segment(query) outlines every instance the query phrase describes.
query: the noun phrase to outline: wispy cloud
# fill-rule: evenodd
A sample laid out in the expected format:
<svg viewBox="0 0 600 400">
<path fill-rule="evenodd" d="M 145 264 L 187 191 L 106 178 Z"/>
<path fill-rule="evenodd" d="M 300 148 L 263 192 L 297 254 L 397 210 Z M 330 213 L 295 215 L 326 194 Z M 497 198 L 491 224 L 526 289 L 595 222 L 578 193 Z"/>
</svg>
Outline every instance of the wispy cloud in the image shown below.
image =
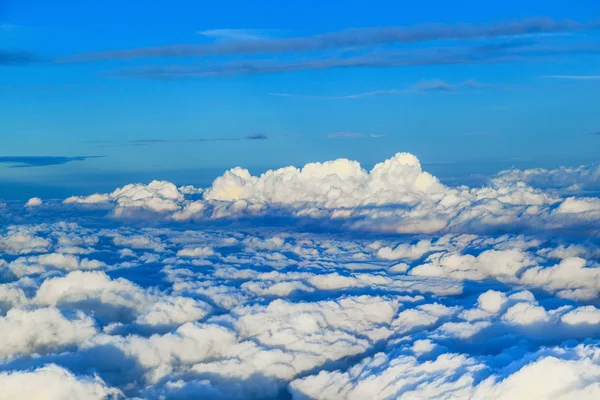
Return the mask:
<svg viewBox="0 0 600 400">
<path fill-rule="evenodd" d="M 0 66 L 17 66 L 31 64 L 36 63 L 42 61 L 42 58 L 36 54 L 30 52 L 17 50 L 4 50 L 0 49 Z"/>
<path fill-rule="evenodd" d="M 244 137 L 243 139 L 252 140 L 268 140 L 269 138 L 268 136 L 262 133 L 253 133 Z"/>
<path fill-rule="evenodd" d="M 324 137 L 330 139 L 336 139 L 361 138 L 375 138 L 384 137 L 387 135 L 379 134 L 367 134 L 351 132 L 337 132 L 335 133 L 325 134 Z"/>
<path fill-rule="evenodd" d="M 56 156 L 0 156 L 0 164 L 7 164 L 11 168 L 39 167 L 66 164 L 75 161 L 82 161 L 93 158 L 100 158 L 104 156 L 80 156 L 76 157 Z"/>
<path fill-rule="evenodd" d="M 480 38 L 490 39 L 532 34 L 557 33 L 579 31 L 600 28 L 600 21 L 586 22 L 579 22 L 571 20 L 555 20 L 547 18 L 536 18 L 521 21 L 505 22 L 483 25 L 424 25 L 413 27 L 390 27 L 349 29 L 310 36 L 273 39 L 235 40 L 199 45 L 175 45 L 78 54 L 62 58 L 62 62 L 74 62 L 125 59 L 174 57 L 204 57 L 220 55 L 268 54 L 277 53 L 297 53 L 328 50 L 333 49 L 371 47 L 397 44 L 444 40 L 464 40 Z M 235 30 L 213 30 L 211 34 L 228 32 L 230 37 Z"/>
<path fill-rule="evenodd" d="M 442 80 L 436 79 L 434 80 L 430 80 L 422 81 L 414 85 L 410 88 L 408 90 L 423 92 L 455 92 L 462 88 L 471 89 L 490 87 L 509 87 L 509 85 L 481 82 L 473 80 L 467 80 L 454 84 L 446 82 Z"/>
<path fill-rule="evenodd" d="M 462 88 L 471 89 L 489 87 L 509 87 L 509 85 L 488 83 L 484 83 L 473 80 L 468 80 L 453 84 L 437 79 L 432 80 L 427 80 L 419 82 L 407 88 L 401 89 L 376 90 L 365 92 L 334 96 L 312 95 L 308 95 L 285 93 L 269 93 L 269 95 L 279 97 L 316 99 L 329 100 L 357 99 L 371 97 L 388 96 L 421 92 L 447 92 L 445 93 L 456 92 Z"/>
<path fill-rule="evenodd" d="M 585 132 L 584 135 L 589 136 L 600 136 L 600 131 L 594 131 L 590 132 Z"/>
<path fill-rule="evenodd" d="M 299 94 L 283 93 L 269 93 L 269 95 L 279 97 L 287 97 L 291 98 L 294 97 L 298 98 L 319 99 L 327 100 L 344 99 L 355 99 L 368 97 L 372 97 L 393 95 L 400 94 L 406 92 L 403 90 L 398 90 L 392 89 L 390 90 L 377 90 L 366 92 L 350 94 L 346 95 L 334 96 L 303 95 Z"/>
<path fill-rule="evenodd" d="M 264 133 L 257 132 L 251 133 L 245 136 L 237 137 L 225 137 L 203 138 L 175 139 L 152 138 L 131 140 L 126 143 L 97 141 L 89 141 L 86 143 L 96 144 L 100 147 L 139 146 L 144 146 L 156 144 L 179 143 L 193 143 L 216 142 L 235 142 L 245 140 L 268 140 L 271 138 Z"/>
<path fill-rule="evenodd" d="M 574 80 L 600 80 L 600 75 L 548 75 L 543 77 L 548 78 L 557 79 Z"/>
<path fill-rule="evenodd" d="M 197 31 L 197 33 L 202 36 L 219 41 L 241 41 L 260 40 L 268 38 L 268 31 L 264 30 L 252 29 L 214 29 L 210 30 Z"/>
<path fill-rule="evenodd" d="M 408 51 L 376 51 L 352 57 L 323 57 L 286 60 L 267 60 L 263 59 L 231 62 L 207 62 L 196 66 L 184 65 L 152 66 L 124 68 L 112 72 L 113 76 L 129 78 L 172 79 L 263 74 L 334 68 L 395 67 L 447 65 L 468 65 L 509 62 L 554 60 L 559 56 L 582 54 L 599 54 L 600 45 L 596 44 L 572 46 L 510 46 L 506 47 L 470 46 L 445 47 L 421 49 L 415 49 Z"/>
<path fill-rule="evenodd" d="M 475 131 L 473 132 L 469 132 L 462 134 L 465 136 L 496 136 L 500 134 L 498 132 L 482 131 Z"/>
<path fill-rule="evenodd" d="M 13 24 L 4 23 L 0 24 L 0 33 L 1 31 L 6 32 L 11 32 L 15 31 L 19 29 L 19 26 L 14 24 Z"/>
</svg>

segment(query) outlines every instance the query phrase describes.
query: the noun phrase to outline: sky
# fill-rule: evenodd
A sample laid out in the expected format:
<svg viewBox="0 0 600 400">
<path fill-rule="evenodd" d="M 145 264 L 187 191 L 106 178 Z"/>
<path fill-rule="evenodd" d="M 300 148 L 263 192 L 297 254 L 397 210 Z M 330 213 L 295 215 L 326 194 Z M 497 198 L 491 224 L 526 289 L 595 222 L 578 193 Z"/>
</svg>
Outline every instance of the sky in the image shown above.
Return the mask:
<svg viewBox="0 0 600 400">
<path fill-rule="evenodd" d="M 158 2 L 0 1 L 0 87 L 1 176 L 3 192 L 11 192 L 14 185 L 69 187 L 68 193 L 87 193 L 89 181 L 98 182 L 106 190 L 127 182 L 158 178 L 205 185 L 225 169 L 239 165 L 261 173 L 264 169 L 345 157 L 369 166 L 400 151 L 411 152 L 440 177 L 496 172 L 512 166 L 523 167 L 591 164 L 598 161 L 599 124 L 597 110 L 599 75 L 598 47 L 600 6 L 595 1 L 579 1 L 576 8 L 566 1 L 500 3 L 426 1 L 408 5 L 392 1 L 350 2 L 243 2 L 209 3 L 192 1 Z M 9 157 L 56 157 L 19 163 Z"/>
<path fill-rule="evenodd" d="M 263 400 L 596 400 L 600 398 L 600 129 L 598 108 L 600 81 L 600 4 L 596 1 L 449 2 L 445 1 L 294 2 L 104 1 L 0 1 L 0 400 L 43 398 L 67 400 L 223 400 L 240 399 Z"/>
</svg>

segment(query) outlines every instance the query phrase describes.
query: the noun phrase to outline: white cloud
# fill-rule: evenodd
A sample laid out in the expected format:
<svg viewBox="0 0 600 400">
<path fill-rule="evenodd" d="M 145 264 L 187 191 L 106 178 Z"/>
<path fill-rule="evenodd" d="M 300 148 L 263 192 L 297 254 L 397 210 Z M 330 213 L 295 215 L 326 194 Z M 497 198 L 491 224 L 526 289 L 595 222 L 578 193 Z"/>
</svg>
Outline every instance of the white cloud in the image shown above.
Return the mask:
<svg viewBox="0 0 600 400">
<path fill-rule="evenodd" d="M 600 393 L 600 386 L 596 383 L 600 375 L 600 366 L 597 361 L 598 349 L 580 346 L 572 351 L 564 351 L 559 348 L 529 356 L 532 362 L 504 377 L 495 375 L 479 383 L 476 376 L 485 370 L 485 366 L 476 359 L 456 354 L 444 354 L 431 361 L 420 362 L 417 358 L 408 355 L 379 353 L 364 360 L 347 371 L 322 372 L 292 382 L 291 386 L 294 399 L 302 400 L 309 399 L 377 399 L 396 398 L 419 399 L 492 399 L 497 400 L 520 399 L 595 399 Z"/>
<path fill-rule="evenodd" d="M 51 245 L 51 241 L 47 239 L 35 236 L 26 229 L 12 229 L 5 235 L 0 236 L 0 250 L 9 254 L 18 254 L 41 253 L 46 252 Z"/>
<path fill-rule="evenodd" d="M 143 312 L 157 300 L 156 296 L 125 279 L 116 279 L 112 280 L 103 272 L 92 272 L 74 271 L 63 277 L 50 278 L 44 281 L 39 288 L 33 301 L 38 304 L 54 306 L 64 308 L 77 308 L 109 320 L 122 321 L 131 321 L 137 315 Z"/>
<path fill-rule="evenodd" d="M 423 171 L 415 156 L 400 154 L 368 171 L 353 161 L 341 160 L 273 171 L 257 177 L 237 168 L 227 173 L 205 191 L 158 182 L 125 186 L 110 194 L 67 201 L 88 206 L 58 205 L 50 202 L 33 213 L 24 208 L 7 206 L 12 225 L 0 229 L 0 337 L 0 385 L 14 388 L 28 382 L 22 393 L 37 395 L 37 384 L 49 387 L 44 394 L 58 398 L 222 398 L 277 398 L 291 393 L 297 399 L 370 399 L 387 398 L 442 399 L 597 398 L 598 382 L 600 264 L 597 198 L 579 196 L 595 189 L 592 168 L 555 171 L 510 171 L 495 176 L 481 188 L 450 187 Z M 577 189 L 567 184 L 581 177 L 585 184 Z"/>
<path fill-rule="evenodd" d="M 113 208 L 113 216 L 129 218 L 163 218 L 177 221 L 252 218 L 273 215 L 318 220 L 325 225 L 332 224 L 352 230 L 404 233 L 462 232 L 483 233 L 504 230 L 512 231 L 563 230 L 569 229 L 595 236 L 599 234 L 593 223 L 600 220 L 599 200 L 594 197 L 561 197 L 564 192 L 577 192 L 583 189 L 598 189 L 598 167 L 563 168 L 555 170 L 514 170 L 504 171 L 488 181 L 487 185 L 479 188 L 445 186 L 434 176 L 422 170 L 419 160 L 410 153 L 398 153 L 394 157 L 377 164 L 368 172 L 358 162 L 344 159 L 308 164 L 301 168 L 287 167 L 268 171 L 259 176 L 252 176 L 248 170 L 238 167 L 231 169 L 215 180 L 210 188 L 200 192 L 194 188 L 180 187 L 165 181 L 154 181 L 149 184 L 130 184 L 109 194 L 69 198 L 65 203 L 110 203 Z M 579 188 L 564 185 L 569 182 L 574 182 L 581 177 L 582 183 Z"/>
<path fill-rule="evenodd" d="M 25 276 L 41 274 L 53 270 L 61 270 L 65 271 L 78 270 L 88 270 L 102 268 L 105 264 L 97 260 L 91 260 L 87 258 L 81 259 L 71 254 L 51 253 L 37 256 L 20 257 L 8 264 L 7 269 L 13 275 L 19 278 Z"/>
<path fill-rule="evenodd" d="M 211 256 L 215 254 L 213 249 L 209 247 L 205 246 L 206 247 L 185 248 L 177 252 L 177 256 L 180 257 L 204 257 Z"/>
<path fill-rule="evenodd" d="M 3 339 L 0 345 L 0 358 L 7 358 L 22 354 L 40 353 L 58 350 L 69 345 L 77 345 L 97 333 L 93 319 L 80 312 L 70 319 L 61 314 L 56 308 L 42 308 L 34 310 L 28 310 L 15 308 L 8 311 L 5 317 L 0 317 L 0 335 Z"/>
<path fill-rule="evenodd" d="M 32 371 L 18 371 L 0 372 L 0 399 L 5 400 L 26 399 L 71 400 L 93 400 L 116 399 L 120 397 L 121 393 L 118 389 L 108 387 L 99 377 L 79 377 L 64 369 L 55 365 L 49 365 Z"/>
<path fill-rule="evenodd" d="M 25 205 L 25 206 L 30 208 L 37 207 L 43 204 L 41 199 L 37 197 L 32 197 L 34 198 L 30 198 Z"/>
</svg>

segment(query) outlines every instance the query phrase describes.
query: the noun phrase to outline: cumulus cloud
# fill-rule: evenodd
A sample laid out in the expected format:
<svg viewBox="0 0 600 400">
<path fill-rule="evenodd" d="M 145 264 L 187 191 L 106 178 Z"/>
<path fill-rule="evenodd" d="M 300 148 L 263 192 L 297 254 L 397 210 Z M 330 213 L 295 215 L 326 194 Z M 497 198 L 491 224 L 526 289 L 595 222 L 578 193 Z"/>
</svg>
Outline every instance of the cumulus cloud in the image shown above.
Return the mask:
<svg viewBox="0 0 600 400">
<path fill-rule="evenodd" d="M 39 353 L 59 350 L 63 347 L 80 343 L 97 333 L 93 319 L 80 312 L 70 319 L 66 318 L 55 308 L 42 308 L 30 311 L 16 308 L 8 311 L 5 317 L 0 317 L 0 332 L 4 338 L 0 347 L 0 358 L 7 358 L 23 354 Z"/>
<path fill-rule="evenodd" d="M 0 384 L 2 388 L 0 399 L 23 399 L 44 398 L 54 400 L 62 399 L 67 400 L 92 400 L 115 399 L 120 398 L 121 390 L 109 387 L 99 377 L 78 377 L 69 371 L 55 365 L 49 365 L 32 371 L 20 371 L 0 372 Z"/>
<path fill-rule="evenodd" d="M 461 232 L 480 233 L 504 231 L 515 232 L 535 231 L 541 228 L 550 231 L 575 231 L 579 234 L 598 236 L 597 224 L 600 208 L 597 197 L 563 196 L 565 190 L 573 192 L 576 188 L 564 186 L 564 182 L 579 179 L 593 189 L 597 181 L 595 169 L 589 168 L 546 170 L 505 171 L 490 179 L 485 186 L 473 188 L 445 186 L 434 176 L 424 171 L 418 159 L 410 153 L 398 153 L 394 157 L 377 164 L 368 172 L 358 162 L 345 159 L 307 164 L 303 168 L 287 167 L 268 171 L 259 176 L 252 176 L 248 170 L 238 167 L 231 169 L 216 179 L 210 187 L 204 190 L 193 190 L 189 187 L 179 188 L 166 181 L 127 185 L 109 194 L 68 198 L 64 203 L 108 203 L 112 208 L 112 216 L 119 218 L 162 218 L 181 222 L 249 218 L 272 216 L 300 219 L 351 230 L 405 233 Z"/>
<path fill-rule="evenodd" d="M 95 194 L 83 197 L 75 196 L 68 198 L 64 202 L 68 204 L 70 203 L 91 204 L 106 203 L 110 201 L 115 202 L 117 206 L 114 211 L 115 216 L 127 215 L 127 211 L 131 209 L 138 209 L 159 212 L 175 211 L 179 208 L 177 202 L 183 199 L 183 195 L 174 184 L 164 181 L 153 181 L 147 185 L 141 184 L 130 184 L 116 190 L 110 194 Z"/>
<path fill-rule="evenodd" d="M 34 198 L 30 198 L 25 205 L 26 207 L 30 207 L 30 208 L 39 206 L 42 204 L 42 200 L 41 199 L 37 197 L 32 197 Z"/>
<path fill-rule="evenodd" d="M 12 228 L 9 228 L 8 232 L 0 237 L 0 250 L 9 254 L 24 254 L 45 252 L 51 245 L 51 241 L 45 238 L 34 236 L 34 232 L 29 232 L 28 228 L 22 229 L 13 226 Z"/>
<path fill-rule="evenodd" d="M 21 205 L 7 205 L 13 223 L 0 228 L 0 389 L 0 398 L 149 398 L 373 399 L 396 398 L 437 399 L 598 398 L 600 264 L 597 198 L 593 168 L 500 172 L 480 187 L 449 186 L 423 170 L 416 156 L 400 153 L 367 171 L 355 161 L 344 159 L 272 170 L 256 177 L 240 167 L 230 170 L 204 189 L 158 181 L 124 186 L 110 193 L 67 199 L 63 205 L 49 200 L 34 213 Z"/>
</svg>

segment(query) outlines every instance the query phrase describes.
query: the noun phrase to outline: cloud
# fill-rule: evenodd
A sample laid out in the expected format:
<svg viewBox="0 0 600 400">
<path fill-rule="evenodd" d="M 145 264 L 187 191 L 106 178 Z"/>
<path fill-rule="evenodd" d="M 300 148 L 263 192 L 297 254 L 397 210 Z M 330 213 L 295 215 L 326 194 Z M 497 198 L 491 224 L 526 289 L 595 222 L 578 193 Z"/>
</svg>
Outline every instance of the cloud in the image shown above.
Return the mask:
<svg viewBox="0 0 600 400">
<path fill-rule="evenodd" d="M 41 199 L 37 197 L 32 197 L 34 198 L 30 198 L 25 205 L 26 207 L 30 207 L 31 208 L 40 206 L 42 204 L 42 200 Z"/>
<path fill-rule="evenodd" d="M 567 45 L 561 44 L 551 46 L 535 44 L 522 46 L 462 46 L 416 49 L 406 51 L 392 50 L 377 50 L 349 57 L 330 55 L 319 55 L 305 58 L 263 59 L 225 62 L 221 61 L 208 61 L 195 66 L 188 65 L 147 66 L 124 68 L 113 71 L 112 76 L 131 78 L 174 79 L 246 75 L 291 72 L 307 70 L 337 68 L 370 68 L 442 65 L 465 65 L 514 62 L 531 60 L 540 61 L 554 60 L 558 57 L 579 54 L 597 54 L 598 48 L 597 44 L 577 45 Z"/>
<path fill-rule="evenodd" d="M 19 66 L 33 64 L 42 61 L 42 58 L 35 54 L 25 51 L 8 50 L 4 50 L 0 49 L 0 66 Z"/>
<path fill-rule="evenodd" d="M 589 377 L 596 376 L 600 371 L 594 359 L 594 349 L 581 347 L 571 352 L 554 349 L 548 352 L 530 355 L 532 362 L 507 376 L 493 376 L 477 384 L 477 377 L 486 368 L 475 359 L 457 354 L 443 354 L 430 361 L 420 362 L 416 356 L 398 353 L 390 354 L 379 353 L 346 372 L 341 371 L 325 372 L 292 382 L 292 391 L 295 399 L 360 399 L 366 396 L 375 399 L 398 397 L 432 399 L 443 397 L 450 398 L 470 398 L 503 399 L 536 397 L 541 398 L 592 398 L 598 395 L 600 391 Z"/>
<path fill-rule="evenodd" d="M 165 57 L 205 57 L 221 55 L 236 55 L 309 52 L 351 47 L 369 47 L 403 43 L 414 43 L 441 40 L 464 40 L 480 38 L 497 38 L 527 34 L 554 33 L 579 31 L 598 28 L 598 22 L 583 23 L 570 20 L 558 21 L 547 18 L 537 18 L 522 21 L 506 22 L 484 25 L 430 25 L 407 28 L 402 27 L 360 28 L 303 37 L 233 41 L 229 41 L 203 45 L 177 45 L 79 54 L 61 58 L 61 62 L 82 62 L 106 60 Z"/>
<path fill-rule="evenodd" d="M 584 188 L 595 190 L 598 182 L 596 167 L 565 168 L 554 170 L 508 170 L 490 178 L 483 187 L 447 186 L 434 176 L 424 171 L 418 159 L 410 153 L 398 153 L 393 157 L 377 164 L 369 171 L 365 170 L 355 161 L 341 159 L 319 163 L 310 163 L 301 168 L 287 167 L 268 171 L 259 176 L 252 176 L 249 171 L 239 167 L 231 169 L 215 180 L 210 188 L 201 191 L 202 197 L 190 198 L 171 183 L 165 181 L 128 185 L 111 193 L 65 199 L 65 203 L 104 204 L 113 210 L 112 215 L 118 218 L 155 218 L 159 213 L 163 218 L 183 222 L 191 220 L 200 221 L 232 220 L 273 217 L 308 221 L 331 228 L 361 231 L 408 233 L 457 232 L 527 232 L 532 230 L 569 231 L 583 235 L 597 236 L 596 222 L 600 215 L 597 197 L 574 197 L 585 193 Z M 340 134 L 331 137 L 364 137 L 359 134 Z M 564 186 L 564 182 L 577 182 L 582 186 Z"/>
<path fill-rule="evenodd" d="M 245 139 L 254 140 L 266 140 L 270 138 L 266 135 L 262 133 L 253 133 L 246 136 Z"/>
<path fill-rule="evenodd" d="M 20 268 L 28 274 L 0 275 L 0 334 L 7 339 L 0 346 L 0 397 L 39 396 L 38 382 L 47 394 L 63 398 L 242 398 L 346 399 L 381 398 L 516 398 L 597 397 L 600 311 L 597 307 L 600 260 L 595 236 L 547 235 L 540 228 L 528 235 L 500 232 L 399 235 L 320 229 L 314 231 L 291 219 L 272 227 L 266 219 L 213 223 L 208 219 L 176 223 L 161 211 L 151 219 L 119 219 L 88 211 L 91 203 L 80 207 L 50 203 L 33 216 L 19 205 L 13 225 L 0 228 L 0 268 Z M 255 185 L 266 184 L 255 195 L 288 190 L 284 198 L 311 190 L 326 182 L 337 188 L 362 175 L 363 179 L 343 188 L 355 193 L 366 188 L 376 175 L 347 160 L 306 166 L 307 182 L 297 181 L 295 175 L 248 178 Z M 375 192 L 394 191 L 394 201 L 412 194 L 421 174 L 415 158 L 405 155 L 382 162 Z M 186 200 L 186 196 L 197 196 L 196 190 L 161 183 L 132 186 L 106 201 L 116 203 L 119 195 L 134 208 L 155 197 L 172 200 L 179 210 L 198 201 L 211 212 L 213 200 Z M 501 180 L 506 187 L 469 188 L 517 206 L 522 202 L 551 201 L 530 188 L 516 196 L 514 192 L 524 181 Z M 58 252 L 70 246 L 85 249 L 88 259 L 101 261 L 88 269 L 79 255 Z M 548 212 L 555 212 L 566 199 L 559 196 Z M 314 208 L 320 199 L 296 209 Z M 381 185 L 388 180 L 395 186 Z"/>
<path fill-rule="evenodd" d="M 306 399 L 464 398 L 481 399 L 548 398 L 598 398 L 600 327 L 600 252 L 598 248 L 600 209 L 597 166 L 513 169 L 490 176 L 479 187 L 449 186 L 424 170 L 416 155 L 401 152 L 367 169 L 348 158 L 281 168 L 255 175 L 240 167 L 230 169 L 204 189 L 162 181 L 129 184 L 105 194 L 70 198 L 61 203 L 48 198 L 34 213 L 19 204 L 8 203 L 3 209 L 12 224 L 0 226 L 0 336 L 0 397 L 16 398 L 46 395 L 62 398 L 283 398 Z"/>
<path fill-rule="evenodd" d="M 213 39 L 221 41 L 238 41 L 261 40 L 266 38 L 268 32 L 267 30 L 249 29 L 214 29 L 210 30 L 205 30 L 196 32 L 200 35 Z"/>
<path fill-rule="evenodd" d="M 546 189 L 556 189 L 568 192 L 575 192 L 583 190 L 596 190 L 600 189 L 600 166 L 593 165 L 567 168 L 561 167 L 554 169 L 537 168 L 521 170 L 517 169 L 503 170 L 493 177 L 493 180 L 497 182 L 513 182 L 522 181 L 535 187 Z"/>
<path fill-rule="evenodd" d="M 268 93 L 272 96 L 283 97 L 291 97 L 315 99 L 328 100 L 357 99 L 372 97 L 387 96 L 420 92 L 454 92 L 458 89 L 463 88 L 475 88 L 501 86 L 496 84 L 484 83 L 472 80 L 469 80 L 455 84 L 451 84 L 441 80 L 434 80 L 422 81 L 407 88 L 401 89 L 376 90 L 372 91 L 336 96 L 326 96 L 304 95 L 285 93 Z"/>
<path fill-rule="evenodd" d="M 369 97 L 373 97 L 393 95 L 405 93 L 404 90 L 389 89 L 391 90 L 378 90 L 366 92 L 345 95 L 337 96 L 324 96 L 306 95 L 302 95 L 286 93 L 269 93 L 269 95 L 279 97 L 293 97 L 315 99 L 333 100 L 342 99 L 356 99 Z"/>
<path fill-rule="evenodd" d="M 199 138 L 183 139 L 179 140 L 175 139 L 138 139 L 128 142 L 132 145 L 146 145 L 164 143 L 193 143 L 223 141 L 232 141 L 255 140 L 266 140 L 271 139 L 266 134 L 262 133 L 252 133 L 242 137 L 234 137 L 212 138 Z"/>
<path fill-rule="evenodd" d="M 59 350 L 84 341 L 97 333 L 93 319 L 82 313 L 78 313 L 71 318 L 66 318 L 55 308 L 42 308 L 30 311 L 15 308 L 8 311 L 5 317 L 0 317 L 0 332 L 5 339 L 0 346 L 0 358 L 10 358 L 25 354 L 41 354 Z"/>
<path fill-rule="evenodd" d="M 86 156 L 74 157 L 52 156 L 0 156 L 0 164 L 9 164 L 10 169 L 11 168 L 39 167 L 44 166 L 61 165 L 76 161 L 83 161 L 87 159 L 103 157 L 104 156 Z"/>
<path fill-rule="evenodd" d="M 32 371 L 22 371 L 0 372 L 0 383 L 3 389 L 0 395 L 0 399 L 37 398 L 52 398 L 70 400 L 90 400 L 117 399 L 123 394 L 118 389 L 110 388 L 98 377 L 77 377 L 69 371 L 55 365 L 48 365 Z"/>
<path fill-rule="evenodd" d="M 338 138 L 360 138 L 365 137 L 365 135 L 361 133 L 345 132 L 336 132 L 338 133 L 334 133 L 323 135 L 327 138 L 333 139 Z"/>
<path fill-rule="evenodd" d="M 600 80 L 600 75 L 548 75 L 544 77 L 547 78 L 558 79 L 573 80 Z"/>
</svg>

